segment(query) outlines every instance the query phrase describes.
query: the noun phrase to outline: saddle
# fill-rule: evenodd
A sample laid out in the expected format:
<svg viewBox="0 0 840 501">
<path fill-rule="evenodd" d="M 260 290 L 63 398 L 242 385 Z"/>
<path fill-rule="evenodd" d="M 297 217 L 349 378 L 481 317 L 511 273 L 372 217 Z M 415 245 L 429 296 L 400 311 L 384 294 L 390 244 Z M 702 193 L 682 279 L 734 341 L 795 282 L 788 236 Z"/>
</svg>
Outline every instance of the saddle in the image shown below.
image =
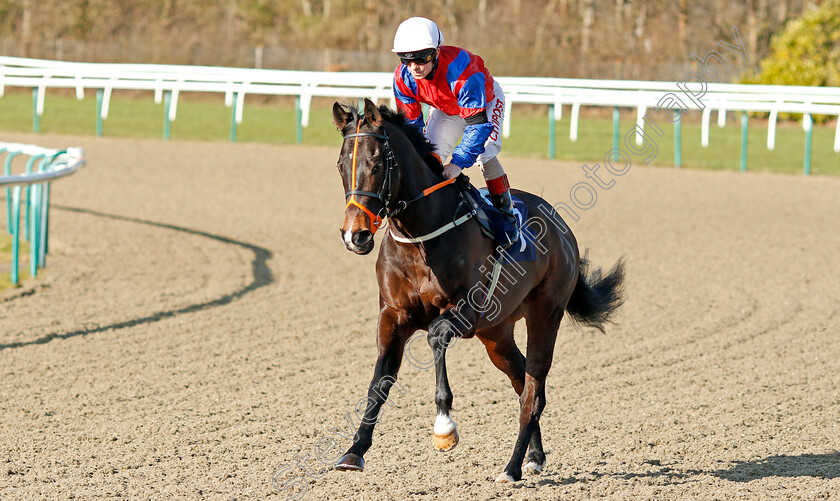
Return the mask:
<svg viewBox="0 0 840 501">
<path fill-rule="evenodd" d="M 493 241 L 495 247 L 507 242 L 505 234 L 511 229 L 511 222 L 489 201 L 489 193 L 486 188 L 478 189 L 470 183 L 467 175 L 462 175 L 457 184 L 470 210 L 474 210 L 476 214 L 474 218 L 479 224 L 482 234 Z M 528 217 L 528 208 L 522 200 L 512 196 L 514 210 L 520 230 L 520 241 L 506 251 L 514 261 L 534 261 L 536 257 L 533 245 L 529 245 L 529 237 L 532 242 L 535 236 L 523 225 Z"/>
</svg>

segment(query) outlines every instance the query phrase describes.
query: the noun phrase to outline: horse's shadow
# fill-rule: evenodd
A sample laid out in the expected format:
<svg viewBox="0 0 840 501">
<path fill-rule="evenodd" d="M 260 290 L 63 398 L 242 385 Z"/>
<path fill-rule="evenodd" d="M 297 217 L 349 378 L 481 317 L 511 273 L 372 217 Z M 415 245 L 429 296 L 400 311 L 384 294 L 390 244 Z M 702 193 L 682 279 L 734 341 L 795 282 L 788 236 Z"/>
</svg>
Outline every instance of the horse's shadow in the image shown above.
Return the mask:
<svg viewBox="0 0 840 501">
<path fill-rule="evenodd" d="M 736 482 L 746 482 L 769 477 L 812 477 L 824 479 L 840 478 L 840 451 L 825 454 L 779 455 L 753 461 L 737 461 L 735 465 L 728 469 L 713 471 L 712 474 L 723 479 Z"/>
<path fill-rule="evenodd" d="M 822 454 L 778 455 L 752 461 L 734 461 L 734 467 L 709 471 L 698 469 L 683 469 L 676 463 L 661 463 L 657 461 L 645 461 L 645 465 L 656 467 L 642 473 L 634 472 L 607 472 L 596 470 L 588 472 L 580 472 L 568 477 L 546 471 L 541 476 L 525 477 L 526 482 L 515 487 L 522 488 L 546 486 L 561 487 L 572 484 L 594 482 L 606 477 L 627 480 L 642 478 L 653 479 L 664 485 L 676 485 L 699 481 L 700 477 L 709 475 L 732 482 L 747 482 L 772 477 L 812 477 L 822 479 L 840 478 L 840 452 Z"/>
<path fill-rule="evenodd" d="M 554 487 L 564 487 L 572 484 L 591 483 L 606 478 L 629 480 L 641 478 L 658 479 L 663 485 L 674 485 L 697 481 L 699 476 L 709 473 L 701 470 L 687 469 L 680 469 L 677 463 L 664 463 L 654 460 L 647 460 L 642 464 L 655 467 L 645 472 L 632 472 L 602 471 L 598 468 L 588 471 L 575 472 L 572 476 L 564 476 L 558 472 L 547 471 L 538 476 L 530 476 L 524 477 L 525 481 L 513 488 L 527 488 L 547 486 Z M 599 463 L 599 467 L 607 463 Z"/>
</svg>

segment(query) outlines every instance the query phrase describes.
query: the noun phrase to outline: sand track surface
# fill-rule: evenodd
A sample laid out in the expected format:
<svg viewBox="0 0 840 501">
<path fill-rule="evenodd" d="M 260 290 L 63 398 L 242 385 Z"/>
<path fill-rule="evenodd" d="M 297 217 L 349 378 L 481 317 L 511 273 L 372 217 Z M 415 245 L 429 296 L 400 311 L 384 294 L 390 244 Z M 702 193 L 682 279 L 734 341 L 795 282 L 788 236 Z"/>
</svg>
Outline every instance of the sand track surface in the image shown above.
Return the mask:
<svg viewBox="0 0 840 501">
<path fill-rule="evenodd" d="M 0 296 L 0 499 L 330 499 L 815 499 L 840 498 L 840 179 L 632 166 L 609 190 L 598 188 L 596 205 L 567 221 L 594 264 L 605 267 L 627 256 L 627 302 L 605 334 L 564 323 L 559 334 L 541 424 L 548 459 L 544 473 L 507 486 L 492 483 L 509 459 L 517 431 L 518 400 L 505 376 L 494 368 L 477 340 L 458 341 L 446 355 L 461 443 L 449 454 L 433 451 L 434 372 L 403 363 L 397 392 L 378 423 L 364 473 L 328 471 L 316 455 L 333 456 L 347 448 L 348 418 L 356 426 L 355 407 L 366 394 L 376 355 L 377 290 L 373 255 L 362 257 L 346 252 L 337 232 L 343 218 L 343 189 L 335 170 L 338 148 L 325 148 L 12 134 L 3 139 L 55 147 L 84 146 L 89 164 L 77 174 L 53 184 L 49 262 L 41 278 Z M 587 179 L 577 163 L 503 158 L 512 183 L 556 203 L 569 203 L 569 188 Z M 431 356 L 425 343 L 416 343 L 419 356 Z M 517 326 L 517 340 L 524 349 L 525 330 Z"/>
</svg>

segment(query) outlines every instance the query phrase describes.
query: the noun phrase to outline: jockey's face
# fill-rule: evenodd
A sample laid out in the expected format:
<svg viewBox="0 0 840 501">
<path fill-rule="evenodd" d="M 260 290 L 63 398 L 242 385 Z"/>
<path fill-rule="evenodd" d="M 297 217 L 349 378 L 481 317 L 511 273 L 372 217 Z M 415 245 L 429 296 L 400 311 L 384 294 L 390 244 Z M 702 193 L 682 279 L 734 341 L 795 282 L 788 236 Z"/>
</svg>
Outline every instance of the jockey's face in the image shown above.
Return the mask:
<svg viewBox="0 0 840 501">
<path fill-rule="evenodd" d="M 433 65 L 433 61 L 422 65 L 412 62 L 408 66 L 410 72 L 415 79 L 424 79 L 431 71 Z"/>
<path fill-rule="evenodd" d="M 427 58 L 410 59 L 412 60 L 403 59 L 402 61 L 415 79 L 421 79 L 425 78 L 429 75 L 433 68 L 435 59 L 437 55 L 436 51 L 429 57 L 427 62 L 423 63 L 422 60 Z"/>
</svg>

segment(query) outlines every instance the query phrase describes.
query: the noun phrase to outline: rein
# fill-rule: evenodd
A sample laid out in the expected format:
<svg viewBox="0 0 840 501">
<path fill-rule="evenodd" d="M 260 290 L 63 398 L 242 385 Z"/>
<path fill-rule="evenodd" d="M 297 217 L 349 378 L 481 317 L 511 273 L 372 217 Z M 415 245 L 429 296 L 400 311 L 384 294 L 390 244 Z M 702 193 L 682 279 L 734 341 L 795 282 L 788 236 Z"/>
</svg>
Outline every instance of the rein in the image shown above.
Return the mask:
<svg viewBox="0 0 840 501">
<path fill-rule="evenodd" d="M 388 137 L 386 133 L 381 134 L 360 131 L 362 120 L 359 120 L 355 133 L 345 135 L 343 139 L 354 138 L 351 179 L 351 190 L 346 192 L 345 198 L 349 197 L 345 210 L 352 205 L 361 209 L 371 219 L 373 235 L 380 228 L 384 219 L 396 217 L 410 205 L 444 187 L 454 183 L 457 178 L 452 178 L 436 184 L 424 190 L 409 201 L 401 200 L 397 201 L 395 209 L 391 207 L 393 172 L 397 165 Z M 385 177 L 378 193 L 360 190 L 356 190 L 356 175 L 358 144 L 358 137 L 371 137 L 383 140 L 384 144 L 383 154 L 385 171 Z M 417 243 L 434 238 L 469 220 L 477 213 L 474 208 L 472 211 L 428 234 L 415 238 L 408 238 L 400 237 L 390 230 L 390 234 L 397 242 L 406 243 Z M 383 207 L 375 214 L 356 199 L 356 195 L 369 197 L 379 201 Z"/>
<path fill-rule="evenodd" d="M 393 172 L 397 165 L 387 134 L 379 134 L 371 132 L 360 132 L 362 120 L 358 120 L 356 132 L 345 135 L 343 139 L 354 138 L 352 166 L 351 190 L 346 192 L 345 197 L 350 197 L 345 209 L 353 205 L 359 208 L 369 216 L 372 222 L 372 235 L 381 226 L 383 219 L 396 217 L 410 205 L 448 185 L 455 183 L 457 178 L 453 178 L 443 181 L 425 189 L 409 201 L 399 200 L 395 209 L 390 208 L 392 192 Z M 371 137 L 380 139 L 384 142 L 383 155 L 384 159 L 383 164 L 386 170 L 382 185 L 378 193 L 370 192 L 356 189 L 356 175 L 358 144 L 359 137 Z M 477 209 L 473 207 L 471 211 L 431 232 L 419 237 L 407 238 L 395 234 L 392 228 L 389 229 L 390 236 L 399 243 L 420 243 L 437 237 L 466 222 L 474 217 L 477 213 Z M 488 291 L 483 301 L 482 317 L 492 297 L 499 280 L 502 260 L 496 260 L 491 273 Z M 356 199 L 356 195 L 365 196 L 378 200 L 383 207 L 375 214 Z M 460 193 L 461 201 L 458 208 L 466 202 L 463 193 Z"/>
</svg>

